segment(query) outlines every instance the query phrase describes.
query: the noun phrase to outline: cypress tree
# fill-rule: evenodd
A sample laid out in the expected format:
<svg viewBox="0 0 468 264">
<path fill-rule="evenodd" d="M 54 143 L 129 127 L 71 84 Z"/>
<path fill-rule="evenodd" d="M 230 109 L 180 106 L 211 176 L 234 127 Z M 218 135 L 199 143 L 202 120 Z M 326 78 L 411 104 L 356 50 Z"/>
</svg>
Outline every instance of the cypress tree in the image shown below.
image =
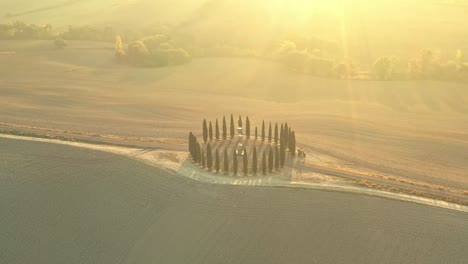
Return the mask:
<svg viewBox="0 0 468 264">
<path fill-rule="evenodd" d="M 196 163 L 200 164 L 201 162 L 202 153 L 200 144 L 201 143 L 197 142 L 197 149 L 196 154 L 197 152 L 196 157 Z"/>
<path fill-rule="evenodd" d="M 233 115 L 231 114 L 230 130 L 230 134 L 231 138 L 233 138 L 235 133 L 235 129 L 234 124 Z"/>
<path fill-rule="evenodd" d="M 241 120 L 241 115 L 239 115 L 238 123 L 239 127 L 243 127 L 242 118 Z"/>
<path fill-rule="evenodd" d="M 243 169 L 244 175 L 247 175 L 248 173 L 248 160 L 247 151 L 244 147 L 243 163 Z"/>
<path fill-rule="evenodd" d="M 284 136 L 283 129 L 284 131 L 283 123 L 281 123 L 280 134 L 279 139 L 280 137 L 280 145 L 284 144 Z"/>
<path fill-rule="evenodd" d="M 247 138 L 250 138 L 250 121 L 247 115 L 246 120 L 246 134 Z"/>
<path fill-rule="evenodd" d="M 262 141 L 266 140 L 265 139 L 265 125 L 263 120 L 262 122 Z"/>
<path fill-rule="evenodd" d="M 296 148 L 296 144 L 295 133 L 296 132 L 292 131 L 290 137 L 290 141 L 289 146 L 290 152 L 292 156 L 295 156 Z"/>
<path fill-rule="evenodd" d="M 238 161 L 236 152 L 234 149 L 233 156 L 233 169 L 234 175 L 237 175 L 238 169 Z"/>
<path fill-rule="evenodd" d="M 263 152 L 262 163 L 262 172 L 265 176 L 267 172 L 266 156 L 265 151 Z"/>
<path fill-rule="evenodd" d="M 257 172 L 257 152 L 256 147 L 254 144 L 253 154 L 252 167 L 252 171 L 255 176 Z"/>
<path fill-rule="evenodd" d="M 278 170 L 279 168 L 280 160 L 278 147 L 279 146 L 275 145 L 275 154 L 274 161 L 275 169 Z"/>
<path fill-rule="evenodd" d="M 207 167 L 210 171 L 212 168 L 212 155 L 211 146 L 209 142 L 207 145 L 207 158 L 206 156 L 207 163 Z"/>
<path fill-rule="evenodd" d="M 258 133 L 257 128 L 257 126 L 255 126 L 255 138 L 253 139 L 257 140 Z"/>
<path fill-rule="evenodd" d="M 273 152 L 271 148 L 271 146 L 269 147 L 268 160 L 268 169 L 271 174 L 273 167 Z"/>
<path fill-rule="evenodd" d="M 283 167 L 284 167 L 285 161 L 285 146 L 282 144 L 281 143 L 279 152 L 280 156 L 280 166 Z"/>
<path fill-rule="evenodd" d="M 216 118 L 215 129 L 215 134 L 216 140 L 219 140 L 220 139 L 220 135 L 219 130 L 218 120 Z"/>
<path fill-rule="evenodd" d="M 272 131 L 271 122 L 270 121 L 269 126 L 268 139 L 270 143 L 272 139 Z"/>
<path fill-rule="evenodd" d="M 193 159 L 194 154 L 193 149 L 193 142 L 192 133 L 190 130 L 189 137 L 189 152 Z"/>
<path fill-rule="evenodd" d="M 275 144 L 278 144 L 278 126 L 276 122 L 275 124 L 274 139 Z"/>
<path fill-rule="evenodd" d="M 222 130 L 223 128 L 222 136 L 225 141 L 227 138 L 227 127 L 226 123 L 225 116 L 223 116 L 223 126 Z"/>
<path fill-rule="evenodd" d="M 283 137 L 284 135 L 284 143 L 286 151 L 288 148 L 288 143 L 289 137 L 288 133 L 289 129 L 288 130 L 288 125 L 289 124 L 285 123 Z"/>
<path fill-rule="evenodd" d="M 204 155 L 205 156 L 203 149 L 201 155 L 201 160 L 202 168 L 205 168 L 206 164 L 205 159 Z"/>
<path fill-rule="evenodd" d="M 229 163 L 227 150 L 225 147 L 224 154 L 224 172 L 227 173 L 229 172 Z"/>
<path fill-rule="evenodd" d="M 216 149 L 215 156 L 215 169 L 217 173 L 220 171 L 220 162 L 219 153 L 218 149 Z"/>
<path fill-rule="evenodd" d="M 209 123 L 209 138 L 211 142 L 213 139 L 213 130 L 211 120 Z"/>
<path fill-rule="evenodd" d="M 208 134 L 208 130 L 206 121 L 204 118 L 203 123 L 203 139 L 205 143 L 207 142 Z"/>
</svg>

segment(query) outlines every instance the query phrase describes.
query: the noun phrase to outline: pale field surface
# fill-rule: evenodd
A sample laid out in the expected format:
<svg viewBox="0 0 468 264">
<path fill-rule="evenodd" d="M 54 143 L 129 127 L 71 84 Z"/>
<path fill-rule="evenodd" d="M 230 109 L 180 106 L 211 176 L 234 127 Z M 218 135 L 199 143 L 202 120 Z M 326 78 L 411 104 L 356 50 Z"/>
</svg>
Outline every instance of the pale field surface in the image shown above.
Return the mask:
<svg viewBox="0 0 468 264">
<path fill-rule="evenodd" d="M 0 257 L 4 263 L 259 263 L 462 263 L 467 257 L 468 213 L 411 203 L 346 193 L 299 189 L 208 184 L 188 179 L 119 155 L 63 145 L 6 139 L 0 140 L 0 206 L 2 213 L 0 219 Z"/>
<path fill-rule="evenodd" d="M 11 126 L 13 124 L 41 128 L 65 130 L 70 137 L 90 133 L 98 140 L 106 136 L 113 138 L 126 138 L 124 143 L 130 145 L 146 139 L 174 142 L 169 148 L 184 151 L 189 130 L 200 135 L 202 118 L 221 121 L 224 114 L 229 121 L 229 114 L 249 116 L 252 122 L 252 133 L 255 126 L 261 126 L 261 120 L 290 123 L 296 131 L 299 146 L 339 160 L 342 167 L 366 172 L 371 170 L 462 190 L 468 190 L 468 88 L 463 84 L 424 81 L 390 82 L 327 80 L 287 71 L 283 66 L 271 62 L 249 59 L 216 58 L 195 59 L 192 63 L 182 66 L 157 69 L 139 69 L 116 65 L 112 60 L 112 46 L 107 44 L 80 42 L 72 42 L 66 50 L 53 50 L 48 42 L 37 41 L 33 42 L 1 41 L 0 46 L 1 51 L 16 51 L 17 55 L 1 55 L 0 101 L 2 108 L 0 119 L 4 130 L 22 130 Z M 146 146 L 161 147 L 158 143 L 150 143 Z M 337 162 L 326 162 L 331 167 L 337 166 Z M 51 132 L 31 129 L 44 134 Z"/>
</svg>

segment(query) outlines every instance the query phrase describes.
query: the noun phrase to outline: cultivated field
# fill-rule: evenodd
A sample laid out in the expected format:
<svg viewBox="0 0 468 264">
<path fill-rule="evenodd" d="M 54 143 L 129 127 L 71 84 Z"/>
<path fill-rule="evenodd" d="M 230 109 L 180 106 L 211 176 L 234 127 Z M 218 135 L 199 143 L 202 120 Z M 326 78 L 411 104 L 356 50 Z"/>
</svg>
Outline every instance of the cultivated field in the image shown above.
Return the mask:
<svg viewBox="0 0 468 264">
<path fill-rule="evenodd" d="M 138 69 L 115 65 L 112 61 L 112 46 L 100 43 L 72 42 L 66 50 L 54 50 L 49 42 L 2 41 L 0 50 L 18 52 L 14 55 L 1 56 L 0 103 L 2 107 L 0 114 L 2 130 L 18 130 L 36 134 L 61 135 L 66 137 L 123 144 L 186 150 L 188 131 L 201 134 L 201 118 L 222 120 L 220 113 L 238 113 L 251 118 L 253 130 L 256 125 L 260 126 L 262 117 L 266 120 L 288 121 L 296 129 L 299 146 L 308 149 L 312 155 L 310 160 L 330 168 L 361 173 L 371 178 L 376 175 L 383 175 L 455 189 L 461 192 L 468 190 L 468 89 L 461 84 L 426 81 L 399 82 L 347 81 L 320 79 L 287 71 L 280 65 L 271 62 L 248 59 L 232 59 L 212 58 L 196 59 L 189 65 L 157 69 Z"/>
<path fill-rule="evenodd" d="M 190 180 L 118 155 L 54 144 L 0 139 L 0 206 L 2 213 L 0 219 L 0 257 L 4 263 L 189 263 L 433 263 L 462 263 L 468 256 L 466 252 L 468 231 L 466 224 L 468 217 L 466 213 L 410 203 L 344 193 L 285 188 L 216 185 Z"/>
</svg>

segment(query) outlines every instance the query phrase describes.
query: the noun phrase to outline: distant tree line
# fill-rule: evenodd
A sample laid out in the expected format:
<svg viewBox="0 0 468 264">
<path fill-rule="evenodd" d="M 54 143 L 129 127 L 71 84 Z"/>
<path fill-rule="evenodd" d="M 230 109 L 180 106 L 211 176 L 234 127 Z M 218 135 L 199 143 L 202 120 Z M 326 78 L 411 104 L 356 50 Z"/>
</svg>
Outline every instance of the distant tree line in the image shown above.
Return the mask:
<svg viewBox="0 0 468 264">
<path fill-rule="evenodd" d="M 245 147 L 242 156 L 242 172 L 244 175 L 261 173 L 265 175 L 281 168 L 285 167 L 286 153 L 289 152 L 291 156 L 295 156 L 296 148 L 296 142 L 295 133 L 287 123 L 279 125 L 275 122 L 274 133 L 271 123 L 269 124 L 268 138 L 266 138 L 264 121 L 262 121 L 262 135 L 260 138 L 256 132 L 253 140 L 267 141 L 274 144 L 272 147 L 271 143 L 261 154 L 261 167 L 258 166 L 258 159 L 257 146 L 253 144 L 251 164 L 249 168 L 249 152 Z M 214 170 L 217 173 L 221 171 L 227 174 L 231 172 L 236 176 L 239 172 L 239 163 L 235 147 L 232 152 L 232 167 L 230 167 L 228 148 L 226 147 L 221 152 L 216 148 L 213 152 L 212 145 L 212 140 L 225 140 L 228 138 L 227 133 L 226 117 L 223 117 L 222 126 L 222 132 L 216 118 L 214 129 L 211 121 L 207 122 L 205 118 L 202 123 L 202 135 L 203 145 L 200 145 L 196 136 L 191 131 L 189 134 L 189 152 L 194 162 L 204 168 L 210 171 Z M 230 139 L 234 138 L 234 133 L 236 128 L 233 115 L 231 113 L 230 120 Z M 250 129 L 250 119 L 246 116 L 245 125 L 245 137 L 251 138 Z M 239 115 L 238 124 L 243 127 L 242 118 Z M 221 153 L 223 154 L 223 166 L 221 166 Z M 257 126 L 254 130 L 257 131 Z"/>
</svg>

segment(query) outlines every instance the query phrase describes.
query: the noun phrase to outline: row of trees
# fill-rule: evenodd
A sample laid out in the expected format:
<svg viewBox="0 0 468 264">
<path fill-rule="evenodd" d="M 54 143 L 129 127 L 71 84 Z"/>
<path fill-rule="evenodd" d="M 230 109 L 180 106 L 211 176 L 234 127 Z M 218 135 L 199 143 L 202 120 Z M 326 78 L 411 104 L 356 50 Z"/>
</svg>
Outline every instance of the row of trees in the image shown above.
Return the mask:
<svg viewBox="0 0 468 264">
<path fill-rule="evenodd" d="M 280 129 L 277 122 L 274 126 L 274 132 L 270 121 L 268 129 L 268 134 L 266 134 L 265 122 L 262 121 L 261 131 L 261 135 L 260 137 L 263 142 L 267 138 L 269 142 L 273 142 L 276 144 L 284 145 L 285 149 L 289 149 L 293 156 L 296 150 L 295 137 L 295 132 L 291 130 L 291 129 L 286 122 L 283 126 L 282 122 Z M 202 127 L 203 133 L 203 139 L 204 143 L 211 141 L 214 139 L 219 140 L 221 139 L 226 140 L 227 138 L 227 128 L 226 119 L 224 115 L 222 123 L 222 132 L 220 135 L 220 130 L 218 122 L 216 118 L 214 132 L 213 131 L 212 121 L 207 122 L 205 118 L 203 121 Z M 234 124 L 234 119 L 231 113 L 230 120 L 230 139 L 234 138 L 236 128 Z M 245 122 L 245 134 L 248 139 L 251 135 L 250 124 L 250 120 L 247 115 Z M 257 126 L 255 126 L 254 139 L 257 140 L 258 138 L 258 131 Z M 241 116 L 239 114 L 238 123 L 241 127 L 243 124 Z"/>
<path fill-rule="evenodd" d="M 237 175 L 239 167 L 237 154 L 234 148 L 232 155 L 233 159 L 231 169 L 230 165 L 227 147 L 224 149 L 223 168 L 221 170 L 221 165 L 220 154 L 217 148 L 213 153 L 210 142 L 206 144 L 206 150 L 204 150 L 192 132 L 189 133 L 189 151 L 194 162 L 207 169 L 211 172 L 213 170 L 217 172 L 222 171 L 226 173 L 232 171 L 234 175 Z M 286 152 L 284 145 L 281 145 L 279 149 L 277 145 L 273 148 L 269 146 L 267 151 L 262 152 L 261 166 L 259 169 L 258 162 L 257 150 L 256 146 L 253 147 L 252 156 L 252 165 L 249 171 L 249 154 L 245 148 L 242 161 L 243 163 L 242 167 L 244 175 L 248 175 L 250 172 L 255 175 L 259 172 L 265 175 L 281 168 L 285 166 Z"/>
</svg>

